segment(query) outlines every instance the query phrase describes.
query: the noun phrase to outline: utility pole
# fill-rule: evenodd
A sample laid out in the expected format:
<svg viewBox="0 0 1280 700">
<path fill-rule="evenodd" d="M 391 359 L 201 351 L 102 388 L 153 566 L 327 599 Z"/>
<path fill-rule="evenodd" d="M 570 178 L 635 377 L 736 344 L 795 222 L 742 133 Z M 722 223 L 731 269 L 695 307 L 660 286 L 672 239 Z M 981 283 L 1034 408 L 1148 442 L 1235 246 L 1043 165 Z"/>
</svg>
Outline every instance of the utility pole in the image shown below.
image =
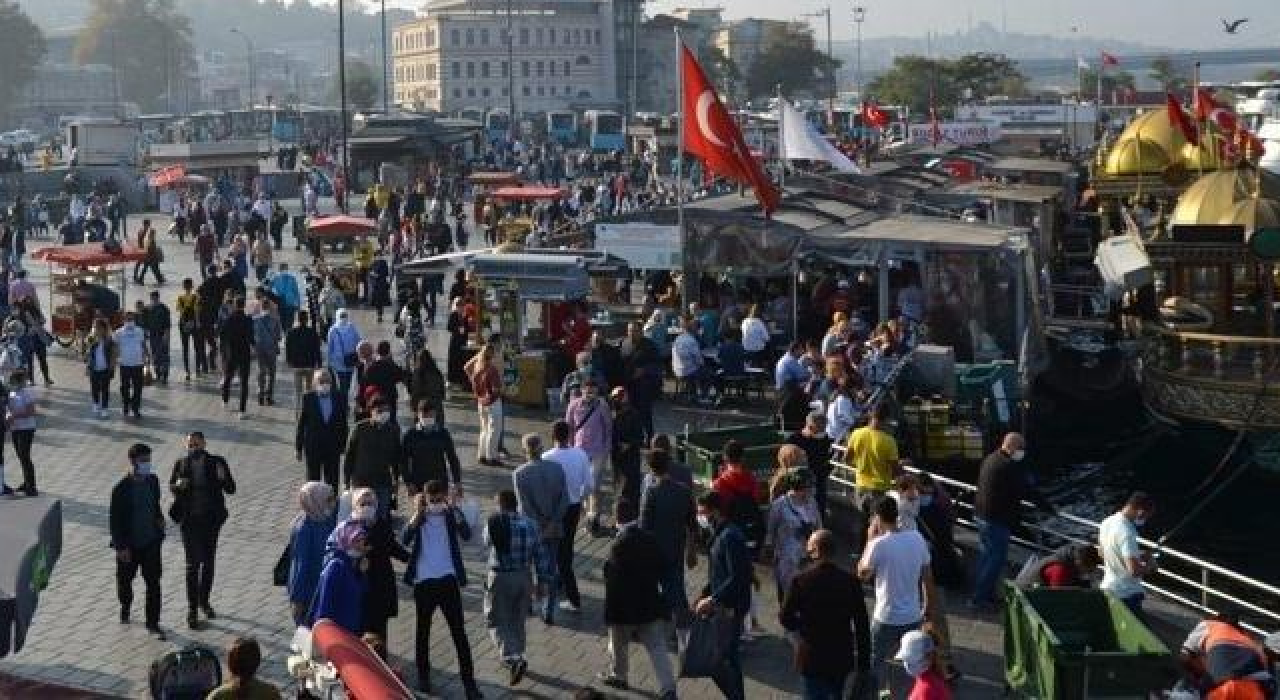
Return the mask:
<svg viewBox="0 0 1280 700">
<path fill-rule="evenodd" d="M 629 87 L 629 105 L 628 118 L 636 113 L 637 107 L 637 81 L 638 59 L 638 15 L 643 12 L 643 0 L 634 0 L 631 4 L 631 29 L 630 33 L 631 53 L 631 65 Z"/>
<path fill-rule="evenodd" d="M 381 0 L 381 60 L 382 92 L 383 114 L 389 114 L 388 50 L 387 39 L 388 34 L 386 8 L 386 0 Z"/>
<path fill-rule="evenodd" d="M 117 118 L 123 119 L 125 115 L 122 99 L 121 82 L 121 67 L 118 60 L 117 37 L 117 32 L 115 28 L 110 29 L 111 43 L 111 58 L 113 73 L 114 100 L 116 104 Z"/>
<path fill-rule="evenodd" d="M 346 188 L 346 193 L 348 197 L 354 186 L 350 178 L 349 167 L 349 153 L 348 149 L 349 129 L 347 107 L 345 58 L 345 0 L 338 0 L 338 57 L 341 133 L 341 171 Z"/>
<path fill-rule="evenodd" d="M 507 0 L 506 7 L 506 29 L 508 76 L 509 116 L 509 133 L 511 140 L 515 140 L 517 123 L 515 92 L 514 38 L 513 29 L 513 0 Z"/>
<path fill-rule="evenodd" d="M 855 5 L 853 9 L 855 28 L 856 61 L 855 64 L 855 87 L 860 101 L 865 101 L 865 96 L 863 92 L 862 55 L 862 25 L 865 18 L 866 10 L 865 6 Z"/>
<path fill-rule="evenodd" d="M 806 15 L 808 17 L 815 17 L 824 16 L 826 20 L 826 52 L 830 62 L 829 73 L 828 118 L 834 120 L 834 106 L 837 90 L 837 83 L 835 71 L 835 62 L 832 39 L 832 9 L 829 4 L 825 9 Z"/>
</svg>

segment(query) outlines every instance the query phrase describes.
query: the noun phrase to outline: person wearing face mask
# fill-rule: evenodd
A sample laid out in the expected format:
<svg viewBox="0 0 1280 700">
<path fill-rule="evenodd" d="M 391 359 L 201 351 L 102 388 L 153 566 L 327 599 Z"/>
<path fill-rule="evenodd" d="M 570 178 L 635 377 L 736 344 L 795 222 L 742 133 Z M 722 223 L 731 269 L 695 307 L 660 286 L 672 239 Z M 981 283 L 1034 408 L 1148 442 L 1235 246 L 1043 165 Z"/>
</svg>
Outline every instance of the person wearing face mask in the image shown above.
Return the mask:
<svg viewBox="0 0 1280 700">
<path fill-rule="evenodd" d="M 220 530 L 228 516 L 224 495 L 236 493 L 236 485 L 224 458 L 207 453 L 204 434 L 195 430 L 187 435 L 187 455 L 175 462 L 169 484 L 175 499 L 169 511 L 170 518 L 180 527 L 186 560 L 186 586 L 189 609 L 187 620 L 190 629 L 200 629 L 199 612 L 203 611 L 208 620 L 216 619 L 216 615 L 209 602 L 214 575 L 217 543 Z"/>
<path fill-rule="evenodd" d="M 415 656 L 419 689 L 429 695 L 431 691 L 430 672 L 431 622 L 437 607 L 443 612 L 457 654 L 459 671 L 467 700 L 473 700 L 483 697 L 475 680 L 473 661 L 462 610 L 461 589 L 467 585 L 467 575 L 462 560 L 459 538 L 470 541 L 471 529 L 458 510 L 449 506 L 446 500 L 447 488 L 441 480 L 426 483 L 426 492 L 415 497 L 415 514 L 406 525 L 403 536 L 404 543 L 411 551 L 403 580 L 413 588 L 416 611 Z"/>
<path fill-rule="evenodd" d="M 356 424 L 347 443 L 344 461 L 344 479 L 348 488 L 366 487 L 373 489 L 377 497 L 378 511 L 383 514 L 389 513 L 392 499 L 401 476 L 403 461 L 400 425 L 391 421 L 387 402 L 379 395 L 370 402 L 370 417 Z"/>
<path fill-rule="evenodd" d="M 718 608 L 727 609 L 733 613 L 732 630 L 740 630 L 751 605 L 751 592 L 752 565 L 746 538 L 742 531 L 724 512 L 727 505 L 717 491 L 708 491 L 697 499 L 697 519 L 701 527 L 710 534 L 708 581 L 693 609 L 694 614 L 708 616 Z M 727 700 L 746 700 L 740 656 L 740 635 L 730 633 L 724 661 L 712 679 Z"/>
<path fill-rule="evenodd" d="M 334 530 L 336 502 L 335 492 L 332 486 L 321 481 L 312 480 L 304 484 L 298 491 L 299 512 L 295 517 L 290 528 L 290 564 L 286 587 L 295 623 L 302 624 L 317 588 L 326 550 L 326 542 Z"/>
<path fill-rule="evenodd" d="M 367 529 L 363 522 L 354 519 L 343 522 L 336 527 L 331 537 L 333 547 L 323 568 L 311 608 L 307 616 L 308 626 L 320 619 L 329 619 L 358 638 L 364 631 L 363 598 L 368 585 L 365 573 L 369 565 L 364 557 L 369 550 Z"/>
<path fill-rule="evenodd" d="M 1143 619 L 1142 606 L 1145 594 L 1141 579 L 1155 570 L 1156 564 L 1150 552 L 1143 552 L 1138 541 L 1138 529 L 1146 525 L 1154 509 L 1154 502 L 1149 495 L 1141 491 L 1134 491 L 1120 510 L 1104 519 L 1099 525 L 1098 548 L 1103 558 L 1103 578 L 1099 588 L 1123 602 L 1139 619 Z"/>
<path fill-rule="evenodd" d="M 435 403 L 429 399 L 423 399 L 417 402 L 417 423 L 404 434 L 402 444 L 405 466 L 404 479 L 408 493 L 412 496 L 422 492 L 425 484 L 430 481 L 438 480 L 449 484 L 451 493 L 456 499 L 462 496 L 460 463 L 450 431 L 436 418 L 437 410 Z"/>
<path fill-rule="evenodd" d="M 393 558 L 402 562 L 408 562 L 409 553 L 395 537 L 389 513 L 378 507 L 378 497 L 371 488 L 355 488 L 351 494 L 352 508 L 349 520 L 360 522 L 365 525 L 368 535 L 368 550 L 365 555 L 367 565 L 365 569 L 366 585 L 363 601 L 364 630 L 386 639 L 388 620 L 398 614 L 398 598 L 394 571 L 391 562 Z"/>
<path fill-rule="evenodd" d="M 137 324 L 136 313 L 130 312 L 125 314 L 124 324 L 114 334 L 116 353 L 116 361 L 120 371 L 123 414 L 127 418 L 131 411 L 136 418 L 141 418 L 140 411 L 143 382 L 143 369 L 149 359 L 145 332 Z"/>
<path fill-rule="evenodd" d="M 599 395 L 599 385 L 593 377 L 584 382 L 581 396 L 570 401 L 566 409 L 564 420 L 570 425 L 573 445 L 585 451 L 591 460 L 593 475 L 593 488 L 589 496 L 587 523 L 589 529 L 594 530 L 599 524 L 600 517 L 605 514 L 602 490 L 605 470 L 613 444 L 613 419 L 610 407 Z"/>
<path fill-rule="evenodd" d="M 779 603 L 784 600 L 793 578 L 800 568 L 806 556 L 806 544 L 811 534 L 822 526 L 821 518 L 812 496 L 812 474 L 807 467 L 797 467 L 789 471 L 785 482 L 788 490 L 771 503 L 767 517 L 766 538 L 767 547 L 771 547 L 774 576 Z"/>
<path fill-rule="evenodd" d="M 895 659 L 901 662 L 907 672 L 914 680 L 910 693 L 906 700 L 951 700 L 953 695 L 942 669 L 942 661 L 939 653 L 940 645 L 937 633 L 926 623 L 921 629 L 908 632 L 902 638 Z"/>
<path fill-rule="evenodd" d="M 1025 465 L 1025 440 L 1021 434 L 1012 431 L 1005 436 L 999 449 L 987 456 L 981 464 L 974 509 L 979 534 L 980 550 L 975 569 L 975 580 L 970 606 L 980 610 L 993 610 L 996 604 L 995 591 L 1006 565 L 1010 535 L 1021 519 L 1022 501 L 1030 501 L 1052 515 L 1057 511 L 1034 485 L 1032 477 Z"/>
<path fill-rule="evenodd" d="M 166 524 L 160 505 L 160 485 L 151 465 L 151 447 L 141 443 L 136 443 L 128 449 L 129 471 L 114 485 L 110 500 L 109 515 L 110 545 L 117 555 L 116 578 L 121 624 L 129 624 L 133 593 L 133 580 L 140 571 L 145 584 L 145 622 L 148 631 L 163 641 L 165 635 L 159 626 L 161 604 L 162 546 Z"/>
<path fill-rule="evenodd" d="M 348 431 L 347 403 L 333 393 L 333 375 L 328 369 L 316 369 L 312 377 L 313 389 L 303 395 L 295 435 L 295 449 L 297 460 L 305 460 L 307 481 L 325 481 L 337 492 L 339 484 L 339 471 L 340 459 L 346 446 Z"/>
</svg>

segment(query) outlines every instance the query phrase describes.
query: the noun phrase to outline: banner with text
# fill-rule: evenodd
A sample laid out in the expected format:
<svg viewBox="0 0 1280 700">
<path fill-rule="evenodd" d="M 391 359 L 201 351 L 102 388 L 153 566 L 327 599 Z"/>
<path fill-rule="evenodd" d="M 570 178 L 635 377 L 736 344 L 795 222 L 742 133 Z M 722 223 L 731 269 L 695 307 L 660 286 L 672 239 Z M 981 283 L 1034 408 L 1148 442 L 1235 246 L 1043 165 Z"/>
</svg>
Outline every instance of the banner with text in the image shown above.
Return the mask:
<svg viewBox="0 0 1280 700">
<path fill-rule="evenodd" d="M 599 224 L 595 227 L 595 249 L 623 258 L 634 269 L 652 270 L 657 269 L 675 270 L 682 268 L 682 260 L 679 230 L 678 226 L 641 223 Z"/>
<path fill-rule="evenodd" d="M 995 143 L 1001 139 L 1001 129 L 997 123 L 984 121 L 944 121 L 937 124 L 941 135 L 939 143 L 966 146 Z M 909 125 L 909 142 L 916 144 L 932 144 L 934 137 L 932 123 L 925 122 Z"/>
</svg>

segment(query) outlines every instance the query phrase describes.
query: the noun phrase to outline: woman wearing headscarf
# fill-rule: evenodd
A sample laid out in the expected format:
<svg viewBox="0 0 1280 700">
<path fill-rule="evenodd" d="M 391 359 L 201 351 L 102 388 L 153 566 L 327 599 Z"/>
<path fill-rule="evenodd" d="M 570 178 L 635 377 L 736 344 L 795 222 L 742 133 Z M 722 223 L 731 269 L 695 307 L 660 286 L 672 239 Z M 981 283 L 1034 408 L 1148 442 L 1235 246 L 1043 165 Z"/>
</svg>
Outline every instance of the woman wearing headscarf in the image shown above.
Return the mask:
<svg viewBox="0 0 1280 700">
<path fill-rule="evenodd" d="M 365 525 L 368 535 L 368 550 L 365 556 L 368 565 L 365 572 L 367 586 L 363 598 L 364 631 L 374 633 L 386 641 L 388 619 L 398 614 L 398 600 L 395 575 L 391 561 L 392 557 L 406 563 L 409 558 L 409 553 L 394 535 L 389 510 L 380 516 L 375 492 L 369 488 L 358 488 L 352 491 L 353 510 L 349 520 Z"/>
<path fill-rule="evenodd" d="M 368 530 L 362 522 L 352 519 L 338 525 L 332 536 L 333 549 L 330 553 L 322 571 L 314 601 L 307 617 L 307 624 L 313 624 L 316 620 L 328 618 L 355 636 L 361 635 L 364 630 L 363 601 L 368 585 L 365 573 L 369 566 L 366 556 L 369 548 L 368 539 Z"/>
<path fill-rule="evenodd" d="M 808 467 L 808 454 L 799 446 L 792 444 L 785 444 L 779 447 L 776 457 L 777 465 L 769 480 L 768 486 L 770 503 L 785 493 L 788 489 L 790 475 L 793 470 L 802 467 Z"/>
<path fill-rule="evenodd" d="M 464 312 L 464 297 L 455 297 L 451 303 L 451 310 L 447 323 L 447 330 L 449 334 L 449 341 L 447 359 L 447 377 L 449 382 L 455 384 L 466 385 L 467 379 L 464 369 L 467 339 L 471 329 Z"/>
<path fill-rule="evenodd" d="M 772 560 L 779 603 L 783 601 L 792 579 L 798 571 L 805 556 L 806 544 L 810 535 L 821 526 L 821 518 L 812 496 L 813 474 L 805 467 L 791 469 L 786 480 L 788 491 L 772 502 L 767 519 L 766 542 L 771 544 Z"/>
<path fill-rule="evenodd" d="M 326 543 L 335 527 L 335 496 L 333 488 L 327 483 L 320 481 L 309 481 L 299 489 L 298 496 L 300 511 L 291 524 L 290 545 L 290 563 L 287 590 L 295 622 L 301 624 L 306 616 L 318 585 L 326 549 Z"/>
</svg>

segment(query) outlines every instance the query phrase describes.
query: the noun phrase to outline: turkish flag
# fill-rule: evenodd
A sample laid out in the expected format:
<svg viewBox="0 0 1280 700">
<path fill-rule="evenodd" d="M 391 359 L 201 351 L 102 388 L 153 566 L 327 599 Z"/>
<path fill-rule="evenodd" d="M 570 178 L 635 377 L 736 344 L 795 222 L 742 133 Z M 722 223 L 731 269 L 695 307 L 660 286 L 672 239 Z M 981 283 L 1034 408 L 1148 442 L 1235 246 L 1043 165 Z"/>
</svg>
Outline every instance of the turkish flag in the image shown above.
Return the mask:
<svg viewBox="0 0 1280 700">
<path fill-rule="evenodd" d="M 1119 65 L 1119 61 L 1117 57 L 1105 51 L 1101 51 L 1101 62 L 1103 66 L 1115 66 Z"/>
<path fill-rule="evenodd" d="M 882 129 L 888 126 L 890 119 L 889 115 L 873 103 L 864 103 L 862 111 L 864 122 L 876 128 Z"/>
<path fill-rule="evenodd" d="M 1237 143 L 1249 151 L 1249 156 L 1258 157 L 1262 155 L 1265 145 L 1244 126 L 1233 109 L 1215 99 L 1211 93 L 1203 88 L 1195 88 L 1194 111 L 1198 120 L 1210 120 L 1218 129 L 1220 133 L 1228 137 L 1224 145 L 1224 150 L 1228 150 L 1234 156 L 1244 154 L 1237 152 Z"/>
<path fill-rule="evenodd" d="M 1199 138 L 1198 129 L 1177 99 L 1172 94 L 1166 93 L 1166 105 L 1170 123 L 1178 129 L 1189 143 L 1199 144 Z"/>
<path fill-rule="evenodd" d="M 780 194 L 766 176 L 746 144 L 740 129 L 724 107 L 691 51 L 682 44 L 681 51 L 681 65 L 683 88 L 683 114 L 684 125 L 683 150 L 703 160 L 709 170 L 727 178 L 752 187 L 766 215 L 777 208 Z"/>
</svg>

